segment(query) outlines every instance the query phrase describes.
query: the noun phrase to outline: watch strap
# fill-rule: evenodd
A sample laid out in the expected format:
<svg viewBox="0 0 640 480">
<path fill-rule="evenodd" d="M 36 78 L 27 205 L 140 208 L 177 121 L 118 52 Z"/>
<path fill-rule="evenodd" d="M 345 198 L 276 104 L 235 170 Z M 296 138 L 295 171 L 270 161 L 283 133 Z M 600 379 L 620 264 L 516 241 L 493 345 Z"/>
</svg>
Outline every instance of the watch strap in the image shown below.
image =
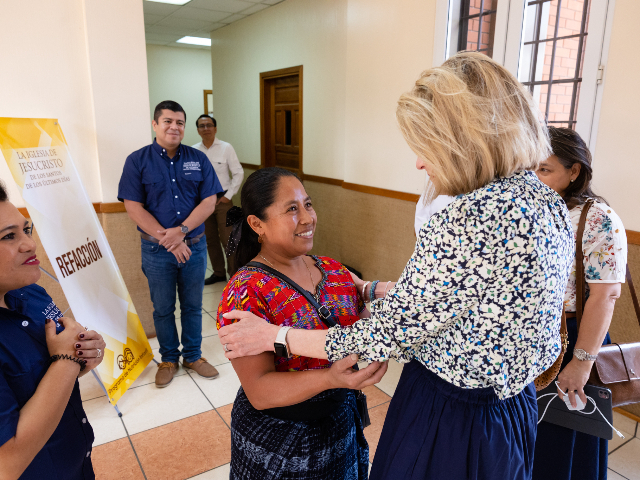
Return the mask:
<svg viewBox="0 0 640 480">
<path fill-rule="evenodd" d="M 577 360 L 586 361 L 594 361 L 597 359 L 597 355 L 592 355 L 582 349 L 574 349 L 574 356 L 579 359 Z"/>
<path fill-rule="evenodd" d="M 274 350 L 277 355 L 281 357 L 288 358 L 291 356 L 289 350 L 288 345 L 286 341 L 286 336 L 288 331 L 291 327 L 285 326 L 287 327 L 281 327 L 277 335 L 274 345 Z"/>
</svg>

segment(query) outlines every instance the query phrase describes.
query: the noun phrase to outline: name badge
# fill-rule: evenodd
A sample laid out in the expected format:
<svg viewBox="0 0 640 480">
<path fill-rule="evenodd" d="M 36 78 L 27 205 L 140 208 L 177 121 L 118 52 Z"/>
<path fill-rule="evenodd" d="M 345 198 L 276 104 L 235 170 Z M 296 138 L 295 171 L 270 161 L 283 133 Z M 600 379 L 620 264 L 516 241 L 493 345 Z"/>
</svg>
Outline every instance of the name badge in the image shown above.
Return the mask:
<svg viewBox="0 0 640 480">
<path fill-rule="evenodd" d="M 201 167 L 200 163 L 195 161 L 190 161 L 192 162 L 184 162 L 183 165 L 183 171 L 201 171 Z"/>
</svg>

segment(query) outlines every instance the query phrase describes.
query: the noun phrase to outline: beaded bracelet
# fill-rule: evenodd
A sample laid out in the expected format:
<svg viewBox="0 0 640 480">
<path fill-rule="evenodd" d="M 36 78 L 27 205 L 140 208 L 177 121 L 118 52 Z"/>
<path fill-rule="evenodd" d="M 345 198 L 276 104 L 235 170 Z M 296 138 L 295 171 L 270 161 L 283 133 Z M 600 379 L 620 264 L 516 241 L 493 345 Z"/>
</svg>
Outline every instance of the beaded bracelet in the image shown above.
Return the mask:
<svg viewBox="0 0 640 480">
<path fill-rule="evenodd" d="M 370 292 L 370 297 L 369 301 L 372 302 L 376 299 L 375 294 L 375 290 L 379 281 L 380 280 L 376 280 L 372 282 Z"/>
<path fill-rule="evenodd" d="M 85 370 L 87 361 L 83 359 L 81 359 L 64 354 L 60 354 L 58 355 L 54 355 L 50 357 L 50 362 L 52 363 L 60 359 L 65 359 L 70 360 L 80 365 L 80 372 L 81 372 Z"/>
</svg>

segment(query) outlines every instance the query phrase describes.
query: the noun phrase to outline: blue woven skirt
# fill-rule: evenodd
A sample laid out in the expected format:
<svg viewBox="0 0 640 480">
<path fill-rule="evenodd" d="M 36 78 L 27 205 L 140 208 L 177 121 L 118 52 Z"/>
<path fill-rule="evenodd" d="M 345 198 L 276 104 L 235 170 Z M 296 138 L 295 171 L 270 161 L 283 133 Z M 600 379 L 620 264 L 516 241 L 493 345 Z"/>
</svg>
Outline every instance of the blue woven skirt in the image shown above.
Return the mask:
<svg viewBox="0 0 640 480">
<path fill-rule="evenodd" d="M 231 449 L 230 480 L 366 480 L 368 476 L 369 458 L 368 445 L 363 433 L 362 424 L 353 392 L 349 392 L 345 401 L 331 416 L 315 421 L 296 422 L 275 418 L 255 409 L 249 401 L 241 387 L 234 403 L 231 424 Z M 331 391 L 318 394 L 314 399 L 320 400 Z"/>
<path fill-rule="evenodd" d="M 535 449 L 535 458 L 533 474 L 533 480 L 570 480 L 574 479 L 595 480 L 606 480 L 608 471 L 608 441 L 600 438 L 543 421 L 538 426 L 538 431 Z M 567 329 L 569 344 L 568 349 L 564 356 L 561 370 L 565 367 L 573 357 L 573 352 L 577 339 L 578 330 L 576 318 L 567 318 Z M 608 332 L 602 345 L 610 344 L 611 340 Z"/>
<path fill-rule="evenodd" d="M 415 360 L 405 366 L 387 415 L 372 467 L 370 480 L 443 480 L 529 480 L 531 476 L 536 432 L 537 406 L 534 385 L 530 384 L 520 394 L 500 401 L 492 388 L 463 389 L 446 382 Z"/>
</svg>

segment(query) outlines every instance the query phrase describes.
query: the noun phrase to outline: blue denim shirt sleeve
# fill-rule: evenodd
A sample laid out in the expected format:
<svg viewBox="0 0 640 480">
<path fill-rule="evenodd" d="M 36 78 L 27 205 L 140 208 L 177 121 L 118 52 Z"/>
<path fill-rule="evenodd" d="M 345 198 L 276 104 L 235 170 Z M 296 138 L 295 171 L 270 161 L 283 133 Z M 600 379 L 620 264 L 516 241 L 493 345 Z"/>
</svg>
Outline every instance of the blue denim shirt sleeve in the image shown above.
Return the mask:
<svg viewBox="0 0 640 480">
<path fill-rule="evenodd" d="M 0 369 L 0 446 L 4 445 L 9 440 L 16 434 L 19 417 L 19 405 L 12 390 L 9 386 L 5 378 L 4 374 Z"/>
<path fill-rule="evenodd" d="M 136 161 L 136 157 L 132 154 L 127 157 L 119 184 L 118 193 L 118 201 L 130 200 L 144 204 L 146 200 L 142 184 L 142 174 L 139 166 Z"/>
<path fill-rule="evenodd" d="M 202 172 L 203 180 L 200 184 L 199 189 L 199 195 L 201 200 L 224 191 L 215 172 L 211 163 L 204 153 L 197 151 L 201 155 L 198 155 L 204 157 L 202 164 Z"/>
</svg>

